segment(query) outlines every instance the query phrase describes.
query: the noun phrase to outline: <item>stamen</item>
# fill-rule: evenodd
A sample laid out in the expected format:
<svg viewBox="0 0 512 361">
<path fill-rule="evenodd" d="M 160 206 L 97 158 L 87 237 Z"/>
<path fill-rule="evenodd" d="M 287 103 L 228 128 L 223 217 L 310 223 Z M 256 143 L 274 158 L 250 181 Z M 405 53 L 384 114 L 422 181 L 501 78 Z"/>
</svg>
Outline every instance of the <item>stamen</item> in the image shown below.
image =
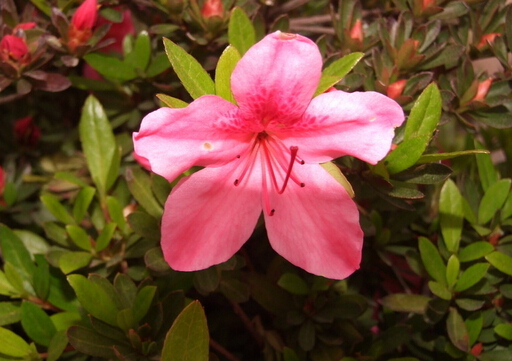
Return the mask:
<svg viewBox="0 0 512 361">
<path fill-rule="evenodd" d="M 249 170 L 252 169 L 256 156 L 258 152 L 259 144 L 259 142 L 253 142 L 253 146 L 249 149 L 250 154 L 246 157 L 244 157 L 245 162 L 244 167 L 240 176 L 234 181 L 234 185 L 237 186 L 239 185 Z M 241 157 L 240 154 L 237 158 Z"/>
<path fill-rule="evenodd" d="M 262 194 L 265 212 L 270 216 L 273 216 L 275 212 L 275 209 L 271 209 L 270 206 L 270 202 L 268 194 L 267 184 L 266 173 L 266 164 L 265 166 L 266 160 L 263 158 L 266 158 L 264 152 L 261 152 L 261 156 L 262 178 Z"/>
</svg>

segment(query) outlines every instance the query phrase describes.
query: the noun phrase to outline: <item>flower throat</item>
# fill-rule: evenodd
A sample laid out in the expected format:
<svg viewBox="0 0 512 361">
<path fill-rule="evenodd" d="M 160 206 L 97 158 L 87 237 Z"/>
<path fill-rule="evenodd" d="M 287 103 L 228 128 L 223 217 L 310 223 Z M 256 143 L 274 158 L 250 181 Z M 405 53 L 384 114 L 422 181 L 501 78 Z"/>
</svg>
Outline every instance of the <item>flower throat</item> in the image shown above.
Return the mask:
<svg viewBox="0 0 512 361">
<path fill-rule="evenodd" d="M 271 216 L 275 213 L 275 209 L 271 208 L 268 194 L 269 188 L 267 181 L 267 171 L 273 187 L 277 194 L 282 194 L 285 190 L 290 180 L 301 187 L 305 187 L 305 184 L 298 179 L 293 173 L 293 168 L 296 162 L 301 165 L 305 164 L 304 160 L 297 156 L 299 148 L 296 146 L 287 147 L 279 140 L 264 131 L 257 134 L 247 152 L 236 157 L 243 158 L 242 162 L 243 166 L 241 174 L 234 182 L 235 187 L 240 185 L 246 174 L 251 171 L 254 164 L 258 159 L 261 161 L 262 177 L 263 202 L 266 213 Z M 278 181 L 278 174 L 282 180 L 280 185 Z"/>
</svg>

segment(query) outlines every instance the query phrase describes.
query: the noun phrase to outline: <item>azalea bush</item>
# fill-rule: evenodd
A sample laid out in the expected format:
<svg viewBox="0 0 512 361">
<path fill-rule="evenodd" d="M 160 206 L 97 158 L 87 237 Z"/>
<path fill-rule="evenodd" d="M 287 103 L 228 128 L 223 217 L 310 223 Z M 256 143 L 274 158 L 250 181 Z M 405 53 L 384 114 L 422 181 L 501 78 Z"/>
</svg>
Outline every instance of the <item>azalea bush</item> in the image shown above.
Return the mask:
<svg viewBox="0 0 512 361">
<path fill-rule="evenodd" d="M 0 360 L 129 360 L 402 361 L 457 360 L 505 361 L 512 360 L 512 62 L 512 7 L 505 0 L 269 1 L 246 0 L 52 1 L 4 0 L 1 7 L 0 44 Z"/>
</svg>

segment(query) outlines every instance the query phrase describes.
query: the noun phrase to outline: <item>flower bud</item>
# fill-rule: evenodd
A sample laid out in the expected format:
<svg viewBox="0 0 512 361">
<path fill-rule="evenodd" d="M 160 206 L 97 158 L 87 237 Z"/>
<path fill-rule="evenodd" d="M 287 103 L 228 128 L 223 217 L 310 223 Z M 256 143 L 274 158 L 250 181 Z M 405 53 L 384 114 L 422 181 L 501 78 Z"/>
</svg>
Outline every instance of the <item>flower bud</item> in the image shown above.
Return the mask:
<svg viewBox="0 0 512 361">
<path fill-rule="evenodd" d="M 74 52 L 78 46 L 84 45 L 92 36 L 92 28 L 96 22 L 97 14 L 97 0 L 85 0 L 78 8 L 73 15 L 68 30 L 68 47 L 71 52 Z"/>
<path fill-rule="evenodd" d="M 0 60 L 5 61 L 11 61 L 20 64 L 27 64 L 30 60 L 30 55 L 29 50 L 26 43 L 24 39 L 16 36 L 10 35 L 5 35 L 0 42 Z"/>
<path fill-rule="evenodd" d="M 363 41 L 363 34 L 362 21 L 359 19 L 357 19 L 355 23 L 351 29 L 350 30 L 349 34 L 350 38 L 356 41 L 361 42 Z"/>
<path fill-rule="evenodd" d="M 485 34 L 481 37 L 480 41 L 476 46 L 477 49 L 481 50 L 485 48 L 488 44 L 488 42 L 493 42 L 496 37 L 502 35 L 499 33 L 488 33 L 490 34 Z"/>
<path fill-rule="evenodd" d="M 470 100 L 472 101 L 484 101 L 486 97 L 492 83 L 492 80 L 493 79 L 489 78 L 481 82 L 479 82 L 475 96 Z"/>
<path fill-rule="evenodd" d="M 401 96 L 405 87 L 407 81 L 404 79 L 396 81 L 388 86 L 386 91 L 388 97 L 395 100 L 400 96 Z"/>
<path fill-rule="evenodd" d="M 217 17 L 221 17 L 221 19 L 224 15 L 224 12 L 222 0 L 206 0 L 203 5 L 201 12 L 203 18 L 208 19 L 215 16 Z"/>
</svg>

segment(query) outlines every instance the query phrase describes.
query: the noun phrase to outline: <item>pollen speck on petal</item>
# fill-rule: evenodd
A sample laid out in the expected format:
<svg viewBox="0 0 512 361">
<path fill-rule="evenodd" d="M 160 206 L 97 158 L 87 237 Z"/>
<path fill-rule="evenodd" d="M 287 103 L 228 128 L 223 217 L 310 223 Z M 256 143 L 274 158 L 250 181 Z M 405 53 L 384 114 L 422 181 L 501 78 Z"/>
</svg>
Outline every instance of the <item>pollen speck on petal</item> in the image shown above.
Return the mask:
<svg viewBox="0 0 512 361">
<path fill-rule="evenodd" d="M 202 145 L 202 149 L 210 151 L 211 150 L 213 150 L 213 145 L 209 142 L 204 142 Z"/>
</svg>

